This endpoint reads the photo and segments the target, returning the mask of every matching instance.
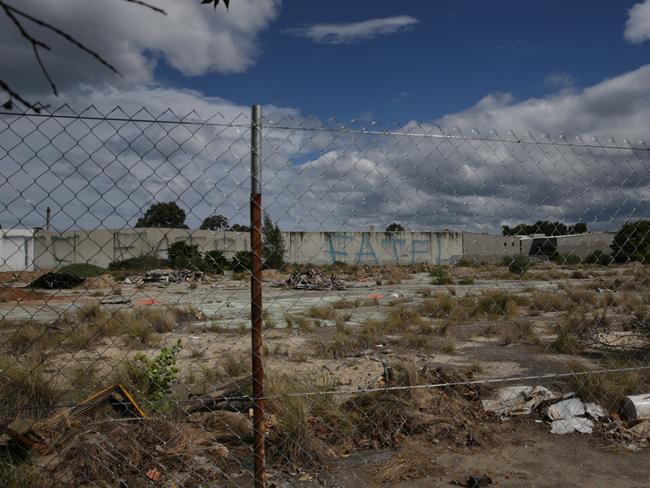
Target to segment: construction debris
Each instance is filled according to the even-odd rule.
[[[29,287],[40,289],[69,289],[74,288],[85,282],[85,279],[69,273],[61,272],[49,272],[37,278],[30,283]]]
[[[574,432],[577,432],[589,434],[593,432],[594,423],[589,419],[581,417],[573,417],[565,419],[555,420],[551,423],[551,433],[561,435]]]
[[[150,283],[171,283],[186,282],[201,281],[205,275],[202,271],[184,269],[172,270],[163,270],[159,269],[157,270],[151,270],[146,272],[142,280],[143,282]]]
[[[622,411],[625,417],[629,419],[650,419],[650,394],[641,394],[639,395],[634,395],[626,397],[623,404]]]
[[[318,268],[311,268],[293,273],[284,283],[280,283],[281,286],[303,290],[331,291],[329,290],[344,290],[345,286],[342,281],[333,275],[328,276]]]
[[[551,421],[551,434],[565,434],[573,432],[592,433],[594,426],[593,420],[608,418],[606,410],[599,405],[592,402],[584,404],[580,399],[562,397],[541,386],[532,387],[528,386],[513,386],[498,389],[494,399],[482,400],[484,410],[488,412],[503,416],[530,415],[543,405],[546,405],[544,413],[547,420]]]
[[[495,398],[481,401],[485,411],[493,413],[497,415],[529,415],[539,407],[543,402],[559,398],[556,394],[544,387],[540,386],[533,387],[529,386],[512,386],[500,388],[496,393]]]
[[[572,419],[570,418],[581,416],[585,414],[585,409],[581,400],[577,398],[566,399],[549,406],[546,412],[547,417],[551,420],[557,420]]]

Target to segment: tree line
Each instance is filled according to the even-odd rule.
[[[188,225],[185,222],[187,213],[174,202],[159,202],[150,206],[142,217],[137,220],[134,228],[166,228],[189,229]],[[250,227],[245,225],[239,224],[230,225],[228,220],[224,215],[216,214],[207,217],[203,220],[200,229],[203,230],[227,230],[241,232],[250,232]]]

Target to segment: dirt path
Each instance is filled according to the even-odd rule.
[[[583,488],[587,487],[642,488],[650,486],[650,467],[648,451],[632,452],[619,445],[600,447],[594,438],[578,434],[563,436],[550,435],[545,425],[508,423],[500,426],[500,445],[494,448],[478,449],[464,453],[452,452],[441,446],[425,447],[429,460],[420,458],[420,465],[431,464],[438,465],[421,478],[383,483],[377,480],[377,476],[396,453],[386,451],[355,455],[337,464],[321,485],[344,488],[358,488],[362,486],[397,486],[405,488],[432,488],[453,486],[452,480],[466,480],[471,475],[488,474],[493,480],[492,486],[508,488]],[[288,486],[316,486],[309,483],[292,483]],[[405,448],[402,457],[408,457],[409,449]]]

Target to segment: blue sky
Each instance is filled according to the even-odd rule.
[[[266,208],[285,229],[381,228],[396,219],[411,228],[444,228],[498,231],[499,226],[541,220],[586,221],[592,229],[615,229],[622,221],[650,215],[650,151],[620,150],[630,144],[640,149],[650,146],[650,0],[572,1],[398,1],[232,0],[230,11],[203,6],[196,0],[149,0],[168,11],[165,17],[126,1],[21,0],[21,6],[75,35],[116,65],[123,75],[117,77],[66,42],[34,29],[53,48],[42,56],[61,93],[55,98],[40,72],[31,49],[16,29],[0,24],[1,76],[29,97],[57,107],[65,103],[78,112],[92,106],[91,113],[130,114],[205,117],[246,125],[251,103],[264,104],[265,122],[264,155]],[[153,124],[144,138],[140,125],[121,128],[118,135],[111,124],[104,126],[100,142],[84,123],[71,130],[80,153],[74,156],[56,123],[39,127],[48,142],[37,154],[30,148],[44,145],[29,123],[0,135],[0,147],[11,147],[11,158],[0,159],[10,177],[0,183],[1,224],[40,222],[42,207],[66,205],[65,213],[75,225],[91,227],[98,221],[115,228],[133,222],[151,202],[178,199],[190,214],[193,226],[215,211],[241,223],[247,221],[249,134],[236,128],[190,135]],[[548,141],[609,144],[609,148],[479,142],[459,139],[357,136],[295,130],[273,132],[268,126],[289,113],[288,125],[313,127],[332,117],[343,125],[359,117],[363,126],[374,120],[383,128],[451,135],[487,134]],[[43,161],[58,161],[63,153],[68,164],[57,173],[43,168]]]
[[[338,0],[323,3],[303,0],[284,0],[278,18],[259,36],[261,52],[255,65],[243,74],[212,73],[188,78],[162,62],[155,77],[165,84],[194,89],[246,105],[253,102],[295,107],[304,113],[344,120],[371,115],[385,123],[434,119],[472,106],[488,93],[509,92],[517,100],[543,96],[563,88],[562,83],[574,83],[576,88],[588,86],[645,64],[650,60],[650,43],[632,44],[624,39],[624,30],[629,8],[638,3],[633,0],[550,2],[502,0],[497,3],[465,0],[428,1]],[[385,18],[407,14],[419,22],[404,30],[349,44],[320,44],[299,36],[288,34],[285,30],[304,25],[357,22],[372,18]],[[228,15],[222,8],[213,15]]]

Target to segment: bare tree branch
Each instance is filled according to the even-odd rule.
[[[58,36],[66,40],[82,51],[93,57],[96,61],[116,74],[121,75],[117,68],[96,51],[90,48],[66,32],[53,25],[9,4],[4,0],[0,0],[0,8],[20,32],[21,36],[32,45],[35,58],[53,93],[58,96],[58,90],[40,55],[39,48],[51,51],[51,47],[31,35],[25,28],[18,17],[29,21],[53,32]],[[13,89],[4,81],[0,79],[0,90],[5,91],[9,96],[9,100],[2,105],[6,108],[13,108],[13,99],[31,110],[40,111],[42,105],[29,102]],[[127,2],[146,8],[163,15],[167,15],[166,11],[144,0],[122,0]],[[221,0],[201,0],[201,4],[212,4],[216,8]],[[223,0],[224,5],[229,8],[230,0]]]
[[[167,15],[166,11],[160,8],[150,4],[141,0],[123,0],[129,3],[133,3],[138,5],[143,6],[163,15]]]
[[[24,106],[29,109],[35,111],[33,112],[39,113],[41,109],[41,105],[33,104],[26,100],[18,93],[11,88],[7,83],[0,79],[0,89],[1,89],[9,94],[10,99],[2,105],[5,108],[10,109],[13,107],[12,100],[16,100]]]
[[[9,4],[4,0],[0,0],[0,7],[18,30],[23,38],[32,45],[35,58],[53,93],[58,96],[58,90],[40,55],[39,48],[51,51],[51,47],[33,36],[26,30],[19,18],[20,17],[53,32],[60,37],[68,41],[80,50],[85,52],[116,74],[121,75],[117,68],[97,52],[78,40],[68,33],[45,21],[35,17]],[[9,96],[9,100],[2,105],[6,108],[13,108],[13,99],[31,110],[40,111],[40,105],[28,101],[12,88],[4,81],[0,79],[0,89],[6,92]],[[146,8],[166,16],[166,12],[162,9],[142,0],[122,0]]]

